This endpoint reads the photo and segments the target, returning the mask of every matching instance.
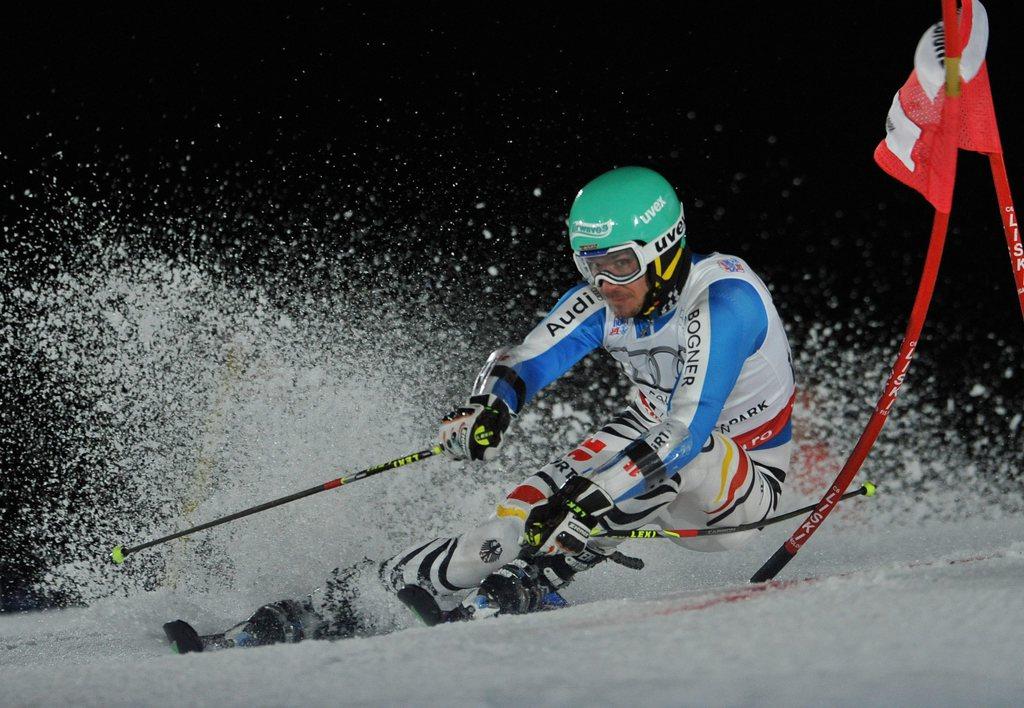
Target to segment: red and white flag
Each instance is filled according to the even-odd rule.
[[[1001,153],[985,59],[989,30],[987,13],[979,0],[968,0],[961,9],[959,17],[959,36],[964,39],[960,61],[961,96],[948,97],[945,90],[945,33],[941,21],[927,30],[916,48],[913,72],[894,98],[886,120],[886,137],[876,148],[874,158],[881,168],[895,178],[918,191],[940,212],[950,213],[958,148],[985,153]]]

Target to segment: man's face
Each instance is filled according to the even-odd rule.
[[[648,291],[647,277],[642,277],[632,283],[621,285],[603,282],[599,286],[599,290],[616,317],[624,318],[634,317],[638,315]]]

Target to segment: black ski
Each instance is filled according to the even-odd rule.
[[[164,624],[163,629],[166,636],[171,645],[172,651],[179,654],[198,652],[202,652],[204,647],[201,638],[193,627],[184,621],[179,619]]]
[[[460,605],[449,611],[441,610],[434,598],[425,590],[416,586],[407,586],[397,593],[398,600],[408,607],[427,626],[470,620],[473,616],[473,611]],[[182,654],[212,651],[240,646],[223,634],[201,635],[189,624],[183,620],[177,619],[164,624],[163,629],[173,651],[178,654]],[[536,611],[547,611],[564,607],[570,604],[558,592],[551,592],[544,597]]]
[[[195,629],[185,621],[178,619],[164,624],[163,629],[174,653],[183,654],[215,650],[233,647],[234,643],[223,634],[199,635]]]

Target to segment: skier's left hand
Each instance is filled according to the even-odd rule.
[[[532,548],[534,555],[554,555],[560,553],[575,557],[584,552],[592,531],[598,524],[601,517],[615,506],[613,501],[603,489],[584,477],[574,476],[545,503],[534,508],[526,520],[525,531],[526,546]]]

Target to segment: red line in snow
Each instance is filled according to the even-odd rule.
[[[775,581],[727,591],[680,605],[656,611],[650,614],[659,616],[704,609],[718,605],[743,601],[773,591],[800,585],[809,585],[829,578],[846,578],[870,572],[876,572],[881,568],[872,568],[856,571],[850,571],[832,575],[809,577],[798,579]],[[999,551],[994,553],[954,559],[915,561],[894,568],[914,569],[924,567],[947,565],[956,565],[1005,557],[1006,551]]]
[[[795,586],[807,585],[834,578],[844,578],[876,572],[887,568],[882,566],[837,574],[786,580],[719,590],[710,590],[702,596],[683,601],[680,605],[645,612],[642,606],[650,604],[664,604],[665,599],[646,599],[638,602],[635,610],[616,615],[570,619],[557,625],[559,631],[595,627],[606,627],[613,624],[627,624],[650,617],[666,616],[689,611],[697,611],[723,604],[739,602]],[[931,566],[956,565],[1005,557],[1010,554],[1008,548],[993,553],[950,559],[916,561],[888,567],[893,570],[905,570]],[[551,625],[521,626],[517,631],[536,634],[551,631]]]
[[[699,610],[718,605],[723,604],[743,601],[768,592],[802,584],[810,584],[820,579],[812,577],[797,580],[775,581],[765,584],[754,585],[722,594],[716,595],[682,605],[655,611],[653,615],[668,615],[686,611]]]

